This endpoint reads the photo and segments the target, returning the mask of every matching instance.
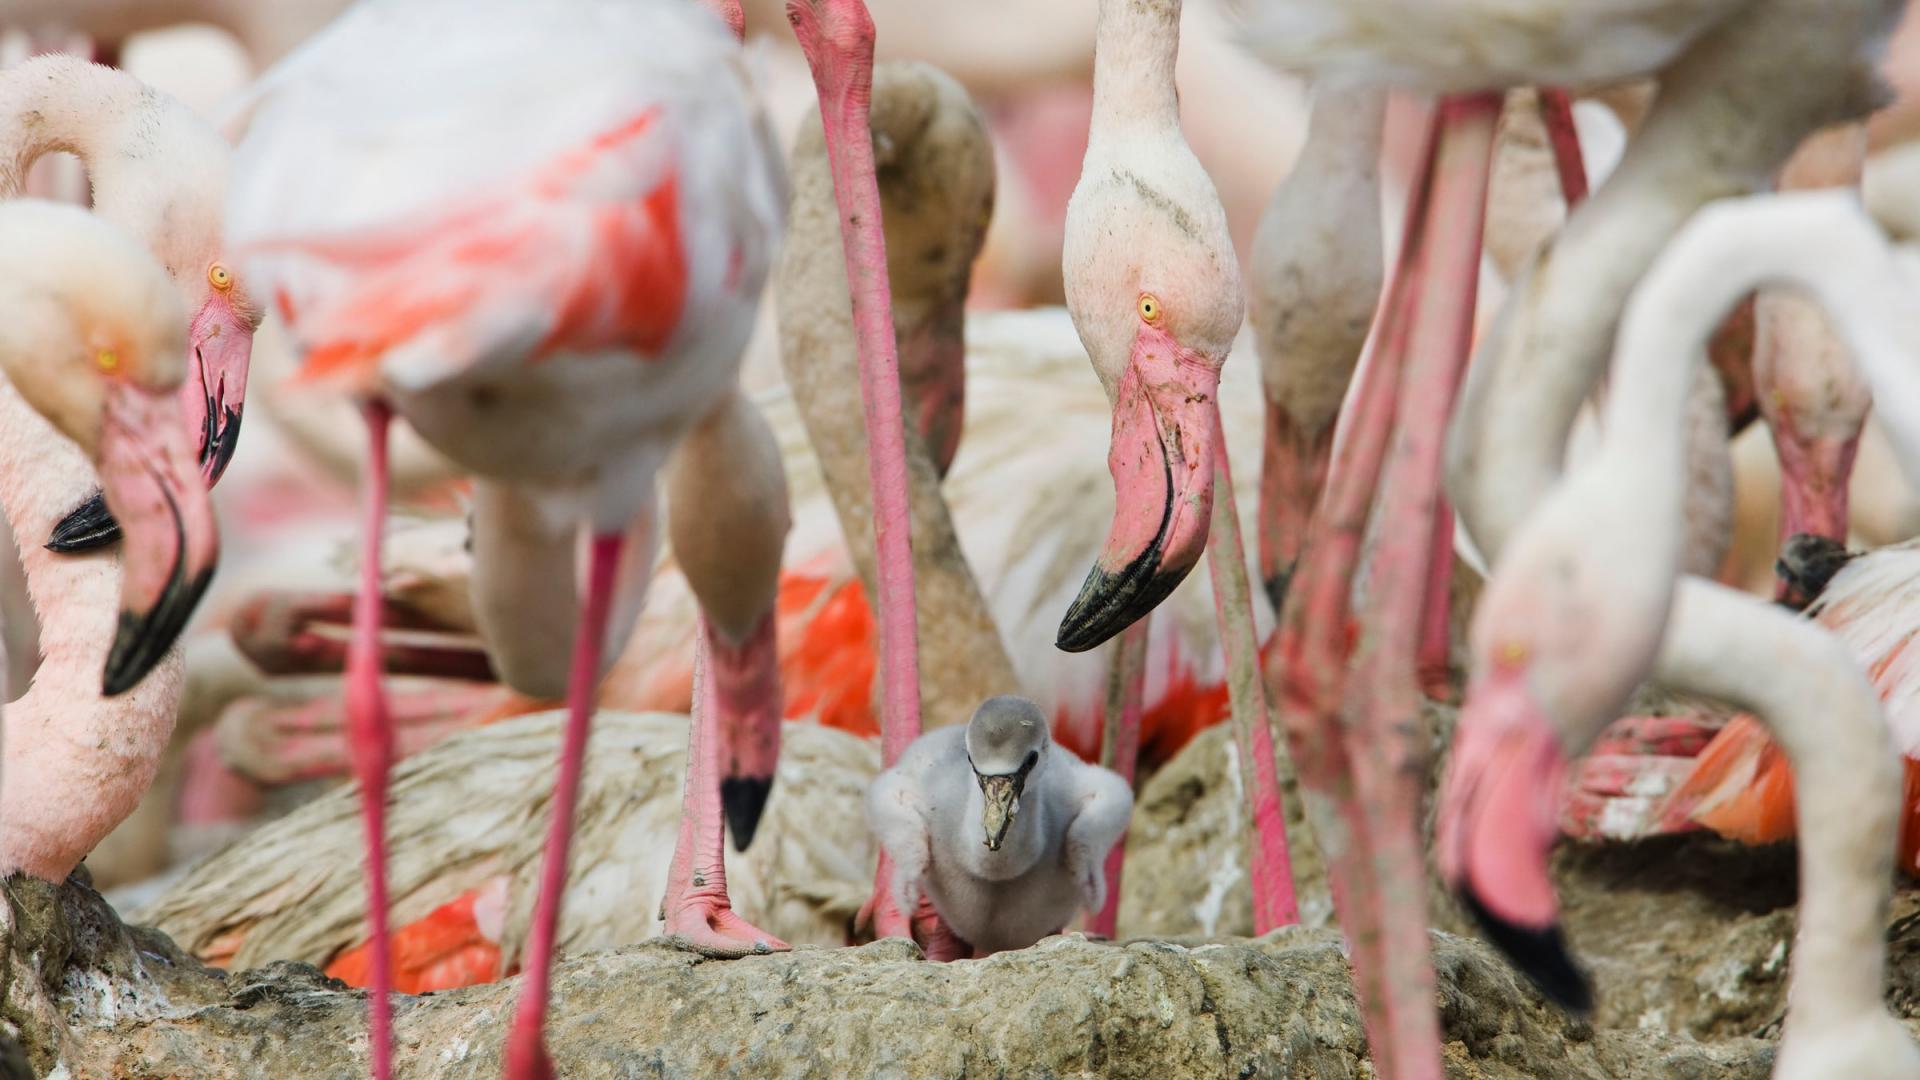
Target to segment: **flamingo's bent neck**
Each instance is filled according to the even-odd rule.
[[[50,880],[61,881],[93,845],[131,812],[150,785],[171,736],[184,675],[177,645],[133,690],[112,698],[102,697],[100,679],[119,611],[120,557],[112,551],[81,557],[55,555],[41,547],[54,524],[99,482],[79,449],[60,435],[6,383],[0,380],[0,500],[21,552],[30,601],[40,625],[41,663],[27,691],[4,709],[4,786],[0,786],[0,874],[22,871]]]
[[[1174,76],[1178,47],[1181,0],[1101,0],[1095,48],[1099,61],[1094,70],[1094,103],[1089,136],[1092,142],[1131,131],[1150,133],[1178,129],[1178,100]]]

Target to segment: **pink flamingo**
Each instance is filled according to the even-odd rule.
[[[737,41],[710,12],[666,0],[615,6],[581,0],[553,5],[370,2],[357,7],[262,79],[239,156],[229,218],[318,378],[336,380],[364,401],[372,441],[367,533],[348,669],[349,734],[368,827],[372,936],[371,1057],[377,1078],[391,1072],[383,821],[392,736],[378,677],[379,535],[385,508],[386,425],[396,409],[437,449],[474,472],[475,612],[502,675],[536,693],[565,687],[569,712],[521,1001],[507,1041],[508,1076],[550,1075],[542,1038],[554,938],[594,687],[608,643],[616,653],[641,602],[655,536],[653,479],[675,446],[731,387],[781,217],[778,165],[734,56]],[[779,943],[733,917],[722,894],[669,888],[694,935],[764,950]],[[719,836],[718,795],[693,784],[688,809]],[[575,556],[586,555],[582,601],[575,603]],[[462,26],[456,49],[443,30]]]
[[[24,872],[56,882],[64,879],[95,844],[131,812],[151,781],[170,734],[181,683],[181,654],[172,646],[205,588],[217,557],[217,535],[205,488],[196,474],[177,392],[185,376],[186,320],[174,286],[151,256],[115,227],[77,208],[34,200],[0,202],[0,310],[0,365],[8,380],[0,395],[0,500],[18,537],[44,530],[96,474],[133,542],[125,559],[57,560],[30,543],[21,545],[30,596],[41,622],[43,661],[30,688],[5,710],[5,786],[0,795],[0,873]]]
[[[1281,67],[1312,73],[1327,84],[1383,82],[1459,97],[1441,100],[1425,176],[1414,185],[1406,240],[1354,401],[1349,431],[1309,534],[1302,568],[1291,586],[1278,647],[1270,660],[1309,812],[1328,857],[1337,907],[1354,944],[1355,966],[1377,1064],[1384,1075],[1427,1077],[1440,1074],[1439,1036],[1425,932],[1425,878],[1417,821],[1423,748],[1416,736],[1422,635],[1444,625],[1436,616],[1449,512],[1437,492],[1442,434],[1469,344],[1492,132],[1499,105],[1484,92],[1502,87],[1613,80],[1658,69],[1738,6],[1737,0],[1700,0],[1609,6],[1603,11],[1552,0],[1523,5],[1529,18],[1516,20],[1513,5],[1407,3],[1403,0],[1244,0],[1249,40],[1257,54]],[[1345,666],[1351,586],[1377,483],[1382,490],[1368,602],[1349,677]],[[1395,467],[1379,478],[1390,452]]]
[[[1264,689],[1255,674],[1258,664],[1238,524],[1219,427],[1218,378],[1244,317],[1239,270],[1218,195],[1181,134],[1173,72],[1179,44],[1179,4],[1141,5],[1121,0],[1102,0],[1096,37],[1094,102],[1086,159],[1068,209],[1063,260],[1069,313],[1114,409],[1109,461],[1117,504],[1105,546],[1061,624],[1055,645],[1070,652],[1091,649],[1145,616],[1177,587],[1206,547],[1211,522],[1223,526],[1213,564],[1215,595],[1228,661],[1240,744],[1251,769],[1256,926],[1260,931],[1297,921]]]
[[[8,163],[0,168],[0,198],[18,196],[27,167],[54,150],[72,151],[88,168],[95,212],[141,242],[166,267],[189,310],[189,377],[182,389],[182,406],[198,445],[206,485],[217,483],[237,446],[254,332],[260,318],[224,247],[220,220],[230,150],[220,135],[180,103],[111,68],[58,54],[38,57],[0,72],[0,147]],[[54,551],[82,551],[113,542],[120,533],[97,491],[56,524],[44,542]]]
[[[1605,445],[1592,462],[1575,470],[1522,525],[1503,554],[1474,621],[1474,678],[1461,718],[1437,827],[1442,871],[1493,934],[1556,997],[1578,1001],[1585,991],[1561,941],[1545,861],[1566,756],[1589,743],[1655,665],[1683,676],[1686,685],[1762,711],[1802,777],[1801,907],[1778,1077],[1909,1076],[1920,1072],[1920,1050],[1883,1007],[1881,990],[1897,778],[1872,689],[1836,639],[1759,601],[1696,580],[1676,589],[1684,491],[1680,432],[1691,357],[1699,355],[1717,320],[1756,284],[1793,283],[1812,290],[1835,319],[1886,409],[1884,416],[1909,478],[1920,478],[1920,388],[1910,357],[1920,337],[1889,249],[1850,196],[1824,194],[1749,198],[1702,209],[1635,289],[1620,329],[1607,406]],[[1661,633],[1671,608],[1715,633],[1688,639]]]

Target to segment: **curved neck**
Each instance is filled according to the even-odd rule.
[[[65,151],[84,161],[97,186],[101,182],[99,171],[126,121],[148,108],[153,95],[137,81],[117,71],[75,59],[61,58],[46,60],[0,75],[0,198],[16,197],[22,192],[28,170],[44,154]]]
[[[1910,359],[1920,353],[1920,321],[1907,298],[1907,277],[1890,247],[1850,192],[1818,192],[1751,197],[1714,204],[1697,215],[1649,272],[1629,303],[1619,334],[1605,421],[1604,456],[1617,468],[1677,475],[1687,388],[1707,341],[1726,311],[1757,286],[1780,285],[1805,289],[1821,304],[1873,390],[1878,413],[1909,482],[1920,481],[1920,371]]]
[[[162,720],[169,729],[174,714],[170,698],[162,708],[153,699],[177,693],[180,659],[177,647],[147,681],[129,693],[108,699],[101,695],[101,673],[119,614],[120,560],[115,552],[76,556],[54,555],[42,546],[56,523],[99,484],[95,473],[79,449],[56,431],[6,381],[0,381],[0,502],[18,545],[30,603],[40,627],[41,663],[27,692],[6,708],[8,761],[26,749],[12,733],[58,715],[65,740],[86,744],[96,739],[103,750],[143,740],[142,719]]]
[[[1094,103],[1089,135],[1090,142],[1131,129],[1157,131],[1178,126],[1178,100],[1175,82],[1175,66],[1178,52],[1181,0],[1101,0],[1096,35],[1094,75]]]

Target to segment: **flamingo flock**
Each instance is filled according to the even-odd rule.
[[[1596,991],[1563,926],[1549,856],[1564,826],[1591,839],[1706,828],[1753,843],[1799,837],[1799,912],[1775,1077],[1920,1077],[1920,1046],[1886,1004],[1888,914],[1897,874],[1920,875],[1913,541],[1850,551],[1849,494],[1869,409],[1903,483],[1920,491],[1920,263],[1884,228],[1909,201],[1874,176],[1901,113],[1877,71],[1903,6],[1893,0],[1423,0],[1229,0],[1238,55],[1304,87],[1304,142],[1253,231],[1236,233],[1206,150],[1222,124],[1217,93],[1182,100],[1181,40],[1212,8],[1179,0],[1086,0],[992,63],[944,13],[851,0],[785,0],[786,47],[771,6],[728,0],[370,0],[155,6],[13,4],[0,27],[57,28],[101,60],[45,53],[0,70],[0,501],[20,554],[20,584],[0,608],[38,635],[30,685],[6,696],[0,784],[0,871],[62,882],[149,798],[243,833],[137,912],[221,967],[300,959],[366,991],[366,1069],[383,1080],[408,1061],[393,1034],[393,997],[518,978],[500,1061],[509,1080],[554,1076],[546,1025],[560,956],[656,937],[713,960],[905,937],[929,960],[965,962],[1078,928],[1112,937],[1136,785],[1208,725],[1228,722],[1255,932],[1298,924],[1290,801],[1321,852],[1378,1076],[1435,1080],[1447,1071],[1429,931],[1443,890],[1549,1002],[1584,1014]],[[238,441],[257,335],[295,361],[272,406],[284,453],[348,463],[363,490],[346,573],[318,585],[291,568],[236,596],[215,587],[214,483],[253,468]],[[180,20],[217,25],[261,72],[210,120],[113,64],[136,33]],[[1729,438],[1760,420],[1778,458],[1780,583],[1762,598],[1713,579],[1736,530]],[[1054,190],[1056,230],[1036,229],[1064,308],[978,311],[1009,294],[988,232],[1010,145],[1023,198]],[[179,644],[197,610],[262,679],[189,721],[194,662]],[[1744,709],[1739,719],[1623,717],[1644,682]],[[773,54],[784,46],[816,105],[784,131]],[[301,531],[339,509],[312,479],[274,503]],[[950,66],[874,57],[885,26]],[[31,170],[62,152],[80,160],[85,192]],[[336,780],[343,786],[260,824],[263,805]],[[1084,81],[1085,110],[1047,111],[1061,78]],[[1033,133],[1064,116],[1085,130],[1056,145]],[[251,512],[221,520],[246,552]],[[1460,703],[1437,732],[1428,699]]]

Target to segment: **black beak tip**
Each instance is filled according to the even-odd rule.
[[[1574,960],[1566,946],[1561,926],[1557,922],[1542,928],[1526,927],[1504,920],[1488,909],[1470,889],[1462,887],[1458,892],[1460,902],[1482,929],[1489,940],[1508,958],[1510,963],[1533,983],[1544,996],[1570,1014],[1581,1017],[1590,1015],[1595,1005],[1591,982]]]
[[[202,452],[203,465],[210,488],[218,482],[231,462],[237,447],[241,424],[242,413],[240,409],[220,407],[222,422],[207,433]],[[210,424],[215,406],[211,401],[209,407]]]
[[[720,783],[721,802],[735,851],[744,852],[752,843],[773,785],[773,777],[723,777]]]
[[[154,606],[145,613],[122,610],[103,674],[102,694],[109,697],[124,693],[136,686],[166,655],[181,634],[211,580],[211,569],[187,583],[177,570]]]
[[[1099,646],[1154,610],[1184,580],[1191,566],[1168,570],[1158,565],[1158,548],[1157,544],[1116,575],[1096,566],[1090,572],[1078,595],[1063,619],[1056,636],[1056,647],[1067,652],[1084,652]]]
[[[1293,568],[1289,566],[1276,572],[1263,580],[1262,584],[1272,610],[1277,617],[1283,610],[1293,574]]]
[[[120,538],[120,527],[105,504],[104,494],[97,489],[89,498],[73,510],[55,526],[44,548],[57,553],[75,553],[98,549],[112,544]]]

